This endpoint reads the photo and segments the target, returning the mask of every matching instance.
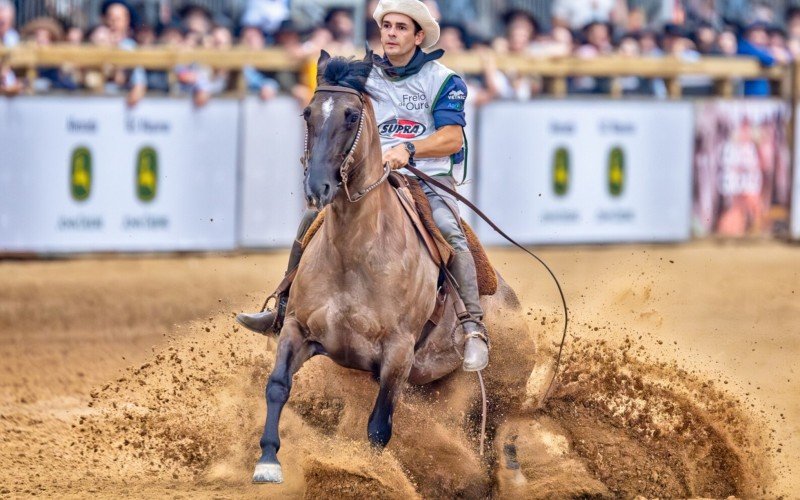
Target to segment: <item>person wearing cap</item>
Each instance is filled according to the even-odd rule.
[[[373,13],[373,18],[380,28],[383,56],[373,55],[374,65],[367,81],[367,89],[372,98],[383,154],[383,162],[393,169],[400,170],[413,162],[423,172],[454,188],[458,170],[466,174],[465,165],[466,154],[463,128],[466,124],[464,106],[467,95],[467,86],[459,75],[436,60],[444,54],[442,49],[427,53],[422,50],[434,47],[440,37],[440,27],[425,4],[417,0],[381,0]],[[483,323],[483,311],[480,304],[475,265],[461,225],[457,202],[449,193],[419,182],[430,202],[435,223],[455,251],[449,270],[458,284],[458,291],[471,318],[463,324],[466,338],[463,367],[467,371],[482,370],[488,363],[488,341]],[[275,309],[255,314],[239,314],[236,319],[244,326],[261,334],[280,326],[288,294],[282,294]],[[302,250],[300,242],[317,213],[310,208],[303,217],[296,241],[290,254],[289,272],[299,263]]]
[[[746,26],[743,31],[742,35],[738,40],[737,55],[743,55],[757,58],[761,65],[765,67],[774,66],[777,62],[774,56],[770,53],[769,46],[769,39],[768,30],[770,26],[768,23],[761,21],[755,21]],[[744,81],[744,86],[743,91],[745,96],[768,96],[771,94],[770,83],[767,79],[752,79]]]

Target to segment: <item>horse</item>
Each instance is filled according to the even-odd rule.
[[[368,423],[367,438],[378,450],[386,446],[392,435],[392,415],[406,383],[421,385],[436,381],[460,368],[464,341],[463,335],[452,335],[458,323],[451,298],[446,299],[444,314],[436,326],[428,322],[436,303],[440,268],[432,260],[392,187],[385,181],[389,174],[389,165],[384,165],[378,129],[366,82],[374,63],[370,52],[363,60],[332,57],[323,51],[318,61],[317,90],[302,115],[306,126],[304,193],[310,206],[327,207],[325,221],[305,248],[289,297],[286,317],[278,338],[275,362],[266,387],[267,418],[260,444],[262,453],[252,477],[255,483],[282,483],[283,475],[277,454],[280,447],[279,426],[280,414],[290,395],[294,374],[312,357],[323,354],[341,366],[372,373],[380,386]],[[518,304],[511,288],[500,278],[498,293],[511,306]]]

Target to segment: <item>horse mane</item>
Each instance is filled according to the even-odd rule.
[[[373,67],[371,63],[352,58],[334,57],[327,61],[322,77],[324,84],[347,87],[357,91],[365,95],[370,95],[366,88],[366,81]]]

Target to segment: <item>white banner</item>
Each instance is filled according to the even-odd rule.
[[[194,108],[190,101],[148,98],[130,110],[120,98],[33,97],[0,100],[0,150],[4,151],[0,177],[0,251],[25,252],[225,250],[235,249],[235,214],[238,105],[236,101],[216,100],[201,109]]]
[[[295,99],[288,97],[279,97],[264,103],[256,97],[249,97],[242,103],[243,117],[242,165],[241,172],[239,244],[244,247],[286,247],[292,245],[305,206],[303,190],[303,169],[300,162],[303,149],[303,122],[300,116],[302,109]]]
[[[549,102],[499,102],[482,108],[477,181],[479,206],[512,237],[523,243],[565,243],[679,241],[688,239],[690,234],[693,109],[690,103],[553,101]],[[479,235],[486,244],[501,244],[506,242],[484,223],[479,223]]]

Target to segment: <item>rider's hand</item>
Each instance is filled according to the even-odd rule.
[[[410,154],[403,144],[401,144],[387,150],[383,154],[383,163],[386,164],[388,163],[391,169],[394,170],[400,169],[406,166],[410,158]]]

